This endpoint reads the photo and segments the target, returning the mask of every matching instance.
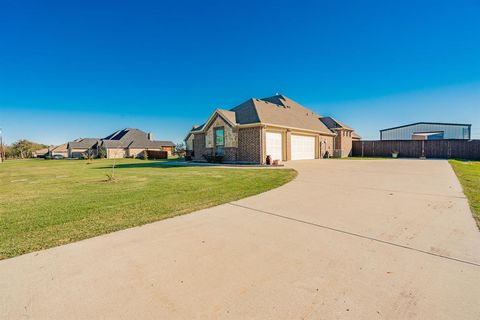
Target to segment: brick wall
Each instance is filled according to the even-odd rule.
[[[107,158],[111,159],[114,158],[125,158],[127,154],[126,149],[120,148],[108,148],[107,151]]]
[[[238,132],[238,140],[237,161],[245,162],[260,163],[262,162],[261,156],[262,152],[262,132],[261,127],[255,127],[251,128],[240,128]]]
[[[223,161],[232,162],[237,161],[237,152],[238,148],[230,147],[225,147],[224,150],[224,157]]]
[[[330,136],[325,136],[321,135],[320,137],[320,141],[325,141],[323,142],[325,143],[321,142],[321,152],[320,157],[323,158],[328,157],[332,157],[333,155],[333,145],[334,137]]]
[[[214,146],[215,132],[214,134],[215,129],[219,127],[223,127],[224,131],[224,147],[227,148],[233,147],[237,148],[237,135],[236,130],[229,125],[222,117],[216,116],[213,121],[209,126],[205,134],[205,144],[207,148],[213,148]]]
[[[203,155],[206,151],[205,144],[205,135],[202,133],[196,133],[198,134],[194,134],[194,141],[193,148],[194,154],[192,158],[195,160],[204,160]]]
[[[335,138],[335,153],[334,151],[335,156],[347,157],[351,154],[352,146],[352,138],[351,136],[352,132],[347,130],[336,130],[337,135]]]

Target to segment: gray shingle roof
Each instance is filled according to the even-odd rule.
[[[160,148],[166,146],[175,146],[174,142],[168,141],[150,140],[147,133],[141,130],[133,128],[125,128],[125,129],[117,131],[103,139],[102,140],[102,144],[107,148]]]
[[[117,140],[102,140],[101,146],[107,148],[123,148],[121,141]]]
[[[54,152],[66,152],[68,147],[68,143],[64,143],[64,144],[59,145],[52,148],[51,151]]]
[[[225,110],[221,109],[217,109],[218,113],[220,114],[226,119],[233,124],[236,124],[236,113],[233,111]]]
[[[274,96],[260,99],[252,98],[229,110],[217,109],[216,112],[220,114],[233,123],[240,125],[259,123],[314,131],[320,132],[328,134],[332,134],[335,127],[339,127],[354,130],[330,117],[322,118],[320,115],[285,96],[279,94]],[[194,133],[205,129],[205,124],[191,129],[190,133]],[[325,123],[322,119],[328,119]]]
[[[96,144],[100,142],[100,139],[94,138],[80,138],[73,141],[69,142],[68,143],[68,148],[72,149],[76,149],[93,148]]]
[[[317,131],[327,133],[332,133],[319,119],[320,115],[308,109],[296,102],[282,95],[275,96],[259,99],[251,99],[230,110],[235,112],[238,124],[264,123],[281,126]]]
[[[330,129],[334,129],[339,128],[344,129],[353,130],[352,128],[346,125],[331,117],[323,117],[319,119]]]
[[[125,129],[117,131],[102,139],[90,138],[80,138],[68,143],[68,148],[94,148],[97,144],[106,148],[155,148],[159,148],[167,146],[175,147],[174,142],[168,141],[150,140],[147,133],[138,129],[132,128],[125,128]]]

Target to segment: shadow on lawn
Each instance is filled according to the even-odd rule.
[[[175,160],[159,161],[145,160],[145,162],[133,163],[119,163],[115,164],[115,169],[141,168],[160,168],[167,169],[165,168],[187,167],[192,167],[196,165],[189,165],[189,162]],[[104,166],[94,168],[96,169],[111,169],[113,165],[108,166]]]
[[[171,160],[156,161],[146,160],[145,162],[131,163],[119,163],[115,165],[115,169],[136,168],[161,168],[163,169],[188,167],[203,168],[222,167],[245,168],[268,167],[264,165],[248,164],[239,164],[217,163],[213,163],[193,162],[173,159]],[[107,166],[98,167],[95,169],[110,169],[113,167],[111,165]]]

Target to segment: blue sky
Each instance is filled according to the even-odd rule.
[[[353,127],[366,139],[377,139],[379,129],[419,121],[472,122],[475,137],[480,138],[480,3],[475,1],[300,1],[32,1],[0,0],[0,123],[7,143],[23,138],[54,145],[79,137],[102,137],[120,128],[134,127],[153,132],[156,138],[181,141],[191,125],[203,122],[215,108],[230,108],[251,97],[265,97],[280,92],[322,114],[335,117]]]

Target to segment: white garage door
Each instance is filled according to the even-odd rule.
[[[311,159],[315,159],[315,137],[304,136],[296,135],[291,135],[291,159],[294,160]]]
[[[273,161],[274,160],[282,160],[282,135],[281,133],[267,132],[266,133],[266,156],[270,155]]]

